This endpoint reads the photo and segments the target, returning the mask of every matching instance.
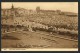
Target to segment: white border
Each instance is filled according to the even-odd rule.
[[[56,49],[32,49],[20,48],[15,49],[17,48],[9,48],[11,49],[7,48],[9,49],[4,48],[2,49],[0,50],[3,51],[78,51],[78,48],[73,48],[69,49],[71,48],[67,49],[69,48],[65,49],[64,48],[62,49],[63,48],[59,49],[58,48]]]

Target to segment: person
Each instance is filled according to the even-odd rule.
[[[53,28],[51,25],[49,28],[48,26],[48,33],[49,31],[51,35],[52,34]]]
[[[15,32],[17,30],[15,26]]]
[[[4,31],[3,33],[5,33],[5,28]]]
[[[9,32],[9,27],[7,27],[7,32]]]

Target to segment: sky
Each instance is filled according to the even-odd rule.
[[[78,13],[78,2],[2,2],[1,4],[1,8],[11,8],[12,4],[13,4],[15,8],[19,8],[18,7],[27,9],[31,9],[35,10],[37,6],[40,6],[40,9],[49,10],[59,10],[63,11],[72,12]]]

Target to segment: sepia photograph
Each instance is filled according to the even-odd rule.
[[[47,49],[52,50],[52,51],[56,49],[56,50],[61,49],[59,50],[68,49],[74,49],[78,50],[78,2],[2,2],[1,5],[1,49],[12,49],[10,48],[14,49],[12,48],[19,49],[28,49],[26,50],[31,49],[31,50],[38,49]]]

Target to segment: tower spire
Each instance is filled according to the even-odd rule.
[[[12,5],[12,9],[14,9],[13,3]]]

